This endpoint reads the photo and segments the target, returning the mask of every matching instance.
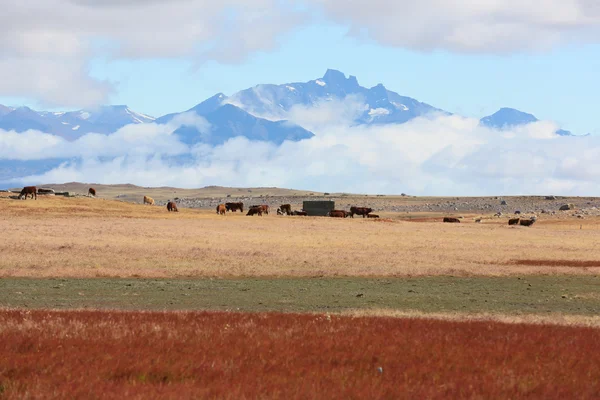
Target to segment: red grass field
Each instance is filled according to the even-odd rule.
[[[212,398],[227,399],[262,398],[364,398],[600,398],[600,355],[597,351],[600,330],[594,328],[432,320],[283,314],[243,314],[216,312],[174,313],[77,311],[19,311],[3,310],[0,317],[0,398]]]

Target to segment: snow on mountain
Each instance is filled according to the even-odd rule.
[[[125,125],[153,122],[154,118],[134,111],[124,105],[110,106],[103,106],[88,110],[52,112],[32,110],[28,107],[21,107],[14,109],[0,105],[0,129],[21,132],[31,129],[53,134],[69,140],[74,140],[83,135],[90,132],[106,134],[112,133]]]
[[[193,113],[204,118],[211,125],[207,132],[201,132],[194,126],[184,125],[174,132],[184,144],[194,144],[201,142],[216,145],[224,143],[228,139],[239,136],[243,136],[251,140],[267,141],[279,144],[286,140],[295,141],[310,138],[314,134],[301,127],[285,121],[272,121],[256,117],[238,107],[224,102],[228,99],[223,93],[219,93],[183,113],[170,114],[157,119],[156,123],[164,124],[169,122],[178,115],[186,113]]]
[[[287,118],[289,111],[296,106],[313,107],[324,101],[343,100],[348,96],[356,97],[365,103],[365,112],[354,122],[362,124],[403,123],[413,118],[435,112],[446,113],[429,105],[388,90],[381,84],[371,88],[367,88],[360,86],[356,77],[351,75],[347,78],[344,73],[329,68],[322,78],[304,82],[288,83],[280,85],[262,84],[239,92],[229,97],[226,101],[243,109],[256,116],[275,120]]]
[[[540,121],[534,115],[511,108],[507,108],[505,107],[491,115],[481,118],[480,124],[484,126],[499,129],[508,129],[514,127]],[[570,131],[560,129],[555,132],[560,136],[575,136]]]

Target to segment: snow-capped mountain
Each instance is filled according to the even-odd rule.
[[[252,140],[258,140],[272,142],[280,145],[285,140],[296,141],[313,137],[313,133],[299,126],[292,124],[287,121],[272,121],[256,117],[249,113],[231,104],[225,103],[227,97],[220,93],[184,112],[185,113],[192,112],[206,119],[210,126],[207,132],[199,132],[195,126],[183,125],[174,132],[183,143],[190,144],[201,142],[213,145],[221,144],[232,137],[243,136]],[[156,120],[156,123],[167,123],[180,114],[175,113],[164,116]]]
[[[363,113],[356,119],[355,123],[368,124],[403,123],[413,118],[433,112],[447,113],[428,104],[419,102],[413,98],[402,96],[395,92],[388,90],[381,84],[368,88],[360,86],[356,77],[351,75],[347,79],[344,73],[329,68],[322,78],[317,79],[302,83],[291,83],[279,85],[263,84],[241,91],[224,100],[241,108],[254,115],[274,119],[285,119],[289,111],[295,106],[317,106],[324,101],[341,100],[351,95],[365,105]]]
[[[498,129],[504,129],[536,122],[540,121],[535,116],[512,108],[502,108],[498,111],[490,116],[483,117],[480,121],[480,125]],[[570,131],[559,129],[555,133],[560,136],[574,136]]]
[[[211,125],[210,131],[201,133],[193,126],[182,126],[175,132],[183,142],[190,144],[201,142],[212,144],[220,144],[233,137],[244,136],[253,140],[263,140],[279,144],[286,140],[295,141],[312,137],[312,133],[300,126],[292,124],[286,120],[294,107],[317,107],[325,102],[346,99],[350,96],[358,104],[362,104],[354,121],[355,124],[395,124],[404,123],[417,117],[434,113],[451,114],[407,96],[402,96],[381,84],[368,88],[361,86],[355,76],[347,76],[340,71],[329,69],[321,78],[303,82],[280,84],[261,84],[238,92],[229,97],[219,93],[187,110],[205,118]],[[128,124],[157,123],[167,123],[180,113],[168,114],[157,119],[134,111],[124,105],[101,106],[95,109],[64,112],[39,112],[26,107],[12,108],[0,105],[0,129],[21,132],[32,129],[60,136],[68,140],[74,140],[89,132],[109,134]],[[485,126],[502,129],[538,121],[535,116],[510,108],[503,108],[494,114],[481,119],[480,123]],[[573,136],[571,132],[560,129],[556,133],[563,136]]]
[[[60,136],[68,140],[74,140],[83,135],[92,132],[106,134],[112,133],[125,125],[152,122],[154,118],[134,111],[123,105],[103,106],[94,109],[64,112],[35,111],[28,107],[21,107],[14,109],[0,105],[0,129],[21,132],[32,129]]]

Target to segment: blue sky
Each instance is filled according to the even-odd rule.
[[[217,92],[223,92],[228,95],[259,83],[280,83],[311,80],[322,76],[327,68],[334,68],[356,76],[363,87],[382,83],[392,90],[454,113],[478,118],[493,113],[505,105],[531,113],[544,120],[552,120],[577,134],[591,133],[600,134],[600,126],[596,119],[597,95],[600,91],[600,81],[597,76],[600,65],[600,46],[592,40],[568,40],[538,47],[536,42],[525,48],[515,45],[506,49],[502,45],[503,37],[489,39],[480,45],[461,41],[448,44],[446,38],[452,34],[442,32],[433,44],[424,41],[437,32],[418,32],[425,38],[415,44],[411,36],[399,45],[394,40],[395,31],[381,33],[376,30],[394,29],[393,22],[388,28],[384,18],[374,27],[370,20],[362,21],[360,15],[337,15],[336,0],[302,2],[296,9],[310,12],[308,20],[277,30],[269,45],[255,44],[252,48],[243,50],[241,58],[229,63],[231,57],[221,57],[218,46],[210,53],[223,60],[205,60],[192,51],[171,54],[162,51],[120,56],[110,52],[105,46],[102,51],[86,53],[82,60],[76,55],[73,61],[83,63],[81,80],[107,81],[111,86],[98,101],[114,104],[126,104],[137,111],[156,116],[189,108]],[[36,90],[5,90],[0,84],[0,104],[16,106],[27,105],[40,109],[75,109],[86,106],[89,98],[49,101],[46,92],[37,95]],[[540,34],[549,35],[547,26],[540,28],[539,16],[528,14],[534,22],[522,29],[534,36]],[[413,12],[424,19],[445,20],[419,9]],[[457,24],[455,31],[466,29],[450,15],[447,20]],[[207,46],[208,41],[199,39],[191,44],[196,47]],[[244,12],[238,12],[227,17],[245,20]],[[117,36],[105,42],[116,43],[124,38]],[[555,15],[548,26],[558,25]],[[492,9],[485,16],[503,11]],[[568,0],[576,8],[580,1]],[[376,1],[392,9],[389,2]],[[524,19],[517,13],[514,20]],[[358,25],[361,34],[354,35]],[[95,39],[96,45],[106,39]],[[200,12],[207,7],[199,5]],[[123,35],[131,34],[125,28]],[[131,4],[144,3],[133,0]],[[281,13],[290,12],[286,7]],[[59,3],[67,0],[52,0]]]

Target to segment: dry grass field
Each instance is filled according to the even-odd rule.
[[[165,207],[135,204],[140,187],[103,187],[100,198],[39,196],[37,200],[18,201],[0,193],[0,327],[0,398],[213,398],[226,399],[263,398],[599,398],[600,360],[595,350],[600,334],[600,246],[600,218],[542,215],[533,227],[507,227],[505,218],[486,217],[478,224],[468,212],[460,224],[443,224],[441,213],[380,212],[381,220],[277,216],[250,217],[234,212],[221,217],[212,210],[180,208],[179,213],[168,213]],[[179,196],[225,196],[227,188],[210,188],[184,194],[172,188],[156,188],[148,193],[158,200]],[[427,199],[389,197],[385,202],[423,202]],[[263,195],[301,195],[265,188]],[[55,189],[86,193],[84,188],[55,185]],[[213,310],[208,312],[184,312],[180,310]]]
[[[34,398],[113,398],[144,399],[160,398],[277,399],[383,398],[472,399],[497,398],[592,399],[600,397],[600,355],[596,352],[600,330],[586,327],[547,326],[480,321],[460,322],[428,319],[355,317],[328,315],[210,313],[162,313],[75,311],[0,311],[0,397],[9,399]]]
[[[210,210],[181,209],[179,213],[169,213],[162,207],[141,205],[105,199],[50,197],[39,196],[38,200],[17,201],[0,196],[0,255],[0,277],[153,277],[338,276],[506,275],[515,274],[598,274],[600,270],[600,248],[597,244],[600,236],[600,219],[568,220],[541,219],[532,227],[508,227],[505,219],[488,219],[477,225],[468,218],[461,224],[442,224],[439,217],[421,222],[408,222],[392,218],[379,220],[292,217],[271,215],[250,217],[235,212],[220,217]]]

